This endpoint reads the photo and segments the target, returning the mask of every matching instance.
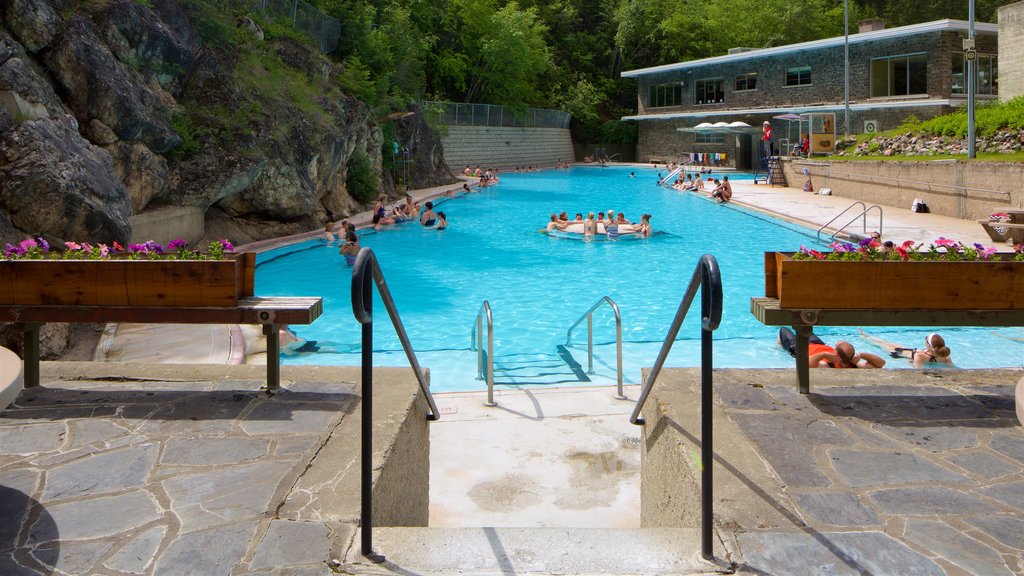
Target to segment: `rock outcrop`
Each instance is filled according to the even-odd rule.
[[[357,148],[368,155],[385,192],[393,190],[392,174],[383,172],[383,135],[370,108],[341,90],[340,68],[311,47],[291,39],[262,39],[257,22],[242,17],[238,22],[248,34],[233,31],[234,21],[224,15],[204,13],[202,5],[174,0],[111,0],[107,2],[69,4],[59,0],[7,0],[0,9],[0,207],[0,242],[16,241],[31,233],[85,241],[126,240],[131,234],[127,217],[167,205],[198,207],[206,213],[211,238],[228,229],[239,233],[238,242],[315,229],[326,218],[338,219],[362,208],[346,188],[349,159]],[[425,186],[452,182],[437,138],[417,114],[396,122],[396,134],[415,154],[406,183]],[[213,39],[205,42],[197,24]]]
[[[840,152],[841,155],[925,156],[966,154],[968,149],[966,138],[947,136],[939,136],[910,132],[893,136],[880,136],[859,144],[853,149]],[[1003,129],[990,136],[977,135],[975,143],[975,151],[983,153],[1014,153],[1024,150],[1024,133],[1015,130]]]

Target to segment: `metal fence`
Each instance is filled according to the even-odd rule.
[[[527,108],[522,110],[504,106],[483,104],[443,102],[424,102],[423,109],[435,115],[438,123],[448,126],[532,127],[551,128],[569,128],[571,113],[558,110]]]
[[[325,14],[318,9],[300,0],[253,0],[253,5],[272,18],[285,18],[290,19],[293,28],[309,36],[318,45],[321,52],[326,53],[332,52],[337,48],[341,32],[341,26],[338,20]]]

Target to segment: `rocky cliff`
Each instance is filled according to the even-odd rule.
[[[350,191],[347,186],[349,162],[356,150],[366,153],[384,191],[393,191],[392,174],[381,155],[385,139],[371,108],[345,93],[343,65],[324,57],[301,40],[285,37],[268,40],[244,11],[227,13],[228,4],[201,0],[94,0],[4,0],[0,5],[0,242],[18,241],[29,235],[44,235],[53,240],[126,241],[131,237],[130,216],[168,205],[198,207],[206,213],[207,237],[228,237],[238,243],[317,228],[327,217],[338,219],[362,208],[358,197],[369,199],[376,191]],[[395,139],[417,143],[409,185],[435,185],[452,181],[437,139],[417,114],[394,122]]]

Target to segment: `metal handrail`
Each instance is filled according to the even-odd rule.
[[[571,327],[567,330],[566,347],[571,346],[573,330],[586,318],[588,329],[587,347],[588,355],[588,374],[593,374],[593,324],[592,320],[593,312],[603,304],[607,303],[613,311],[616,324],[617,381],[617,399],[625,399],[626,397],[623,392],[622,347],[622,325],[620,313],[617,304],[607,295],[601,298],[573,323]]]
[[[878,231],[881,235],[883,227],[883,218],[884,216],[882,207],[878,205],[873,205],[868,207],[859,214],[854,217],[844,225],[836,230],[831,237],[834,238],[840,233],[844,231],[848,226],[857,220],[857,218],[862,218],[862,235],[867,235],[866,214],[872,210],[877,208],[879,213]]]
[[[713,360],[712,353],[713,345],[712,332],[720,325],[722,312],[722,283],[717,260],[711,254],[705,254],[699,260],[653,367],[646,378],[636,405],[630,418],[630,423],[643,426],[645,422],[640,413],[674,343],[679,330],[699,288],[701,292],[701,427],[702,556],[709,560],[713,558],[713,517],[712,512],[713,462],[712,410]]]
[[[845,229],[859,218],[862,218],[862,233],[866,234],[867,230],[866,221],[866,214],[871,210],[877,208],[879,212],[879,226],[878,231],[882,233],[883,217],[883,211],[880,205],[875,204],[869,207],[863,201],[855,201],[825,224],[818,228],[816,232],[816,238],[820,243],[821,239],[821,232],[830,225],[857,205],[861,205],[862,211],[855,215],[852,219],[842,226],[835,230],[830,237],[833,238]]]
[[[487,400],[483,405],[492,407],[497,405],[493,397],[494,370],[493,365],[493,318],[489,302],[484,300],[476,316],[471,333],[471,349],[477,349],[477,379],[485,379],[482,342],[483,334],[482,320],[486,313],[487,323],[487,364],[486,371],[487,393]]]
[[[372,490],[373,450],[372,433],[373,427],[372,392],[373,352],[372,344],[373,324],[372,305],[373,301],[372,284],[376,286],[429,407],[427,420],[438,420],[440,413],[429,389],[429,384],[421,369],[376,258],[371,249],[364,247],[359,252],[353,266],[351,292],[352,309],[356,320],[362,325],[361,366],[362,397],[361,404],[361,553],[376,562],[383,561],[383,557],[372,552]]]

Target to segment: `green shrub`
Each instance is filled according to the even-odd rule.
[[[348,173],[346,183],[349,194],[358,201],[365,204],[373,200],[377,194],[379,183],[370,159],[362,149],[356,148],[348,161]]]

